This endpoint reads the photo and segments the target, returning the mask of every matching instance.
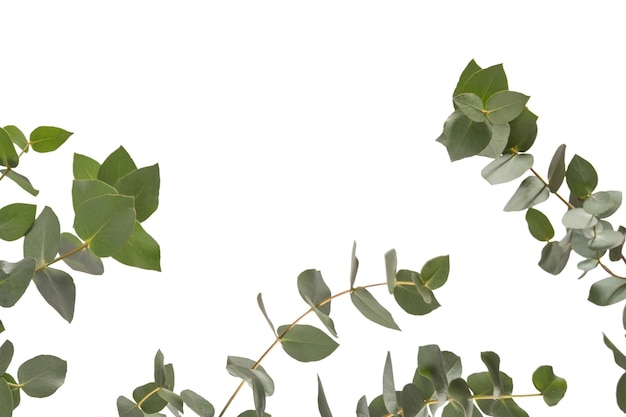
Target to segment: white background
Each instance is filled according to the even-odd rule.
[[[0,313],[17,353],[9,370],[14,375],[20,362],[44,352],[69,360],[66,384],[49,399],[24,398],[16,416],[116,416],[116,398],[151,380],[153,356],[159,347],[176,369],[178,391],[189,387],[209,399],[219,412],[238,382],[225,371],[227,354],[256,359],[274,339],[255,303],[260,291],[275,325],[289,323],[307,309],[297,294],[296,277],[303,269],[319,268],[334,293],[347,289],[351,245],[356,239],[361,266],[357,285],[384,281],[383,253],[395,247],[401,268],[419,270],[427,258],[450,253],[452,271],[447,285],[435,293],[443,307],[424,317],[407,316],[381,287],[373,292],[392,312],[403,332],[384,329],[359,316],[346,297],[332,304],[341,347],[325,362],[304,364],[290,359],[278,348],[262,363],[276,383],[276,394],[268,400],[267,411],[276,416],[317,416],[316,372],[322,378],[334,416],[352,416],[359,396],[373,398],[382,392],[382,372],[386,351],[392,352],[398,388],[412,379],[419,345],[435,343],[462,356],[465,376],[485,370],[479,352],[491,349],[501,355],[501,369],[514,378],[516,394],[534,392],[530,379],[534,368],[548,363],[570,383],[562,404],[550,409],[537,397],[519,402],[533,416],[620,416],[613,396],[620,371],[602,342],[602,331],[625,349],[620,306],[599,308],[586,301],[589,285],[606,274],[596,270],[579,282],[575,255],[562,275],[552,277],[537,266],[542,244],[530,237],[522,214],[501,211],[519,182],[491,187],[479,174],[487,159],[477,158],[450,164],[444,147],[434,141],[452,109],[451,94],[466,63],[473,58],[484,67],[504,62],[511,89],[530,95],[529,108],[539,115],[539,136],[533,150],[536,170],[545,174],[554,149],[566,142],[568,160],[576,153],[593,162],[600,175],[599,191],[623,188],[624,28],[621,2],[455,1],[422,2],[332,1],[129,2],[25,1],[1,4],[0,124],[15,124],[27,133],[39,125],[59,126],[76,133],[55,154],[27,154],[18,169],[42,191],[35,200],[7,180],[1,182],[0,205],[18,201],[53,207],[65,232],[71,230],[71,164],[74,151],[101,160],[122,144],[141,167],[159,162],[162,177],[160,208],[144,226],[161,244],[163,273],[142,271],[105,260],[105,275],[97,277],[76,273],[77,301],[74,323],[66,324],[31,286],[16,306]],[[539,207],[551,215],[560,239],[563,205],[553,198]],[[244,389],[226,415],[234,416],[253,405],[249,388]],[[0,242],[1,259],[20,260],[21,243]],[[625,222],[620,211],[611,219],[615,225]]]

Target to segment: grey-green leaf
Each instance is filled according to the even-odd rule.
[[[499,368],[500,364],[500,359],[498,355],[494,352],[487,351],[485,352],[481,352],[481,359],[488,369],[489,374],[492,380],[493,388],[493,396],[497,398],[504,390],[502,382],[500,378],[500,372]]]
[[[532,380],[534,385],[542,394],[544,400],[548,406],[553,406],[559,403],[564,396],[567,389],[567,383],[564,379],[555,375],[552,367],[546,365],[538,368],[533,374]]]
[[[32,397],[41,398],[52,395],[64,383],[67,370],[67,362],[55,356],[47,355],[39,355],[23,363],[18,369],[18,379],[22,389],[26,394]]]
[[[495,124],[500,124],[509,123],[520,115],[524,109],[530,97],[520,93],[506,90],[497,92],[490,96],[487,100],[485,107],[487,111],[487,116],[490,121]]]
[[[575,154],[570,162],[566,171],[566,181],[572,194],[584,200],[591,194],[597,185],[598,179],[597,174],[593,166],[587,161]]]
[[[511,211],[520,211],[538,204],[548,199],[549,195],[549,191],[543,182],[534,176],[530,176],[524,179],[514,194],[504,207],[504,211],[510,212]]]
[[[397,265],[397,258],[395,249],[392,249],[384,254],[385,262],[386,278],[387,286],[389,293],[393,295],[395,285]]]
[[[623,354],[608,338],[604,333],[603,335],[603,340],[606,346],[613,352],[615,363],[619,366],[624,370],[626,370],[626,355]]]
[[[105,182],[110,185],[114,186],[120,179],[137,169],[137,167],[131,157],[125,149],[125,148],[121,146],[110,154],[101,165],[98,172],[98,179]]]
[[[356,256],[356,241],[354,241],[353,244],[351,258],[350,279],[350,286],[351,290],[354,286],[354,284],[356,279],[359,263],[358,259]]]
[[[565,227],[571,229],[586,229],[590,228],[594,226],[598,223],[598,218],[591,214],[587,212],[582,208],[575,208],[567,211],[562,218],[562,222]]]
[[[396,393],[393,372],[391,359],[390,354],[388,351],[385,363],[383,375],[383,399],[385,406],[386,410],[391,414],[396,415],[398,408],[398,399]]]
[[[540,260],[538,264],[545,271],[554,275],[558,275],[565,267],[568,261],[571,250],[570,246],[565,246],[556,241],[547,242],[542,251]]]
[[[19,163],[19,158],[14,145],[9,135],[4,128],[0,128],[0,165],[12,168],[16,167]]]
[[[626,280],[614,277],[611,276],[596,282],[591,286],[588,298],[589,301],[597,305],[602,306],[611,305],[626,299]]]
[[[161,271],[160,260],[160,246],[156,240],[149,234],[145,230],[139,221],[135,219],[133,231],[127,240],[123,245],[112,257],[123,264],[144,269],[157,271]]]
[[[605,218],[614,214],[621,205],[622,201],[622,193],[619,191],[609,191],[607,192],[599,192],[593,194],[584,200],[583,207],[587,212],[601,218]]]
[[[160,181],[160,173],[158,164],[141,168],[133,171],[119,179],[117,183],[115,183],[115,187],[120,194],[134,197],[134,204],[138,221],[142,222],[148,218],[158,208]]]
[[[281,345],[287,354],[296,360],[304,362],[315,361],[323,359],[331,354],[339,345],[322,331],[310,325],[297,324],[285,334],[289,326],[287,325],[280,326],[277,331],[280,336]]]
[[[13,181],[20,187],[27,192],[33,196],[37,196],[39,192],[38,190],[34,188],[30,181],[24,176],[18,173],[13,170],[8,170],[4,169],[0,171],[0,173],[4,174]]]
[[[41,270],[36,271],[34,275],[33,280],[42,296],[63,318],[69,322],[73,319],[75,303],[76,289],[72,277],[66,272],[48,267]]]
[[[418,370],[420,374],[428,378],[432,383],[436,390],[438,399],[443,400],[447,399],[448,389],[448,384],[441,351],[437,345],[426,345],[424,346],[420,346],[418,352]]]
[[[35,272],[36,262],[34,258],[25,258],[16,263],[11,263],[4,261],[0,261],[0,306],[5,307],[12,307],[19,300],[26,290]]]
[[[481,175],[492,185],[508,182],[517,178],[532,167],[534,160],[533,156],[529,154],[504,154],[490,163],[481,171]]]
[[[14,405],[11,390],[7,383],[4,379],[0,378],[0,417],[12,417]]]
[[[35,221],[32,227],[25,236],[24,241],[24,257],[31,257],[36,259],[38,265],[46,264],[54,259],[58,252],[60,241],[60,226],[59,221],[55,213],[47,205],[42,211]]]
[[[566,172],[565,159],[564,161],[566,146],[567,145],[563,144],[558,147],[553,156],[551,162],[549,166],[548,175],[549,188],[552,193],[556,193],[562,184],[565,177]]]
[[[489,143],[492,137],[492,130],[488,123],[475,122],[468,118],[461,110],[456,110],[444,123],[443,134],[436,140],[445,146],[448,152],[451,162],[479,154]]]
[[[101,275],[104,271],[104,267],[101,258],[94,254],[88,247],[84,246],[83,242],[75,236],[70,233],[62,233],[60,240],[59,253],[65,255],[72,252],[73,254],[64,258],[63,261],[74,270],[94,275]]]
[[[0,375],[3,375],[6,371],[13,357],[14,351],[14,347],[12,343],[7,339],[0,347]]]
[[[117,400],[117,406],[119,417],[145,417],[144,413],[138,408],[136,403],[123,396],[119,396]]]
[[[351,300],[354,306],[368,319],[385,327],[397,330],[400,330],[399,326],[395,322],[390,312],[381,305],[366,288],[359,287],[350,293]]]
[[[471,120],[475,122],[485,122],[486,120],[485,113],[483,107],[482,99],[475,94],[471,93],[463,93],[453,98],[454,103],[461,112],[467,117]]]
[[[300,295],[308,304],[316,305],[324,314],[329,315],[331,308],[329,299],[331,295],[331,291],[326,284],[323,279],[320,271],[311,269],[301,272],[297,279],[297,284]],[[327,302],[321,306],[320,304],[325,301]]]
[[[201,396],[191,390],[187,389],[181,392],[181,396],[185,404],[194,412],[201,417],[213,417],[215,413],[215,410],[212,404]]]
[[[444,255],[433,258],[427,261],[422,268],[420,272],[420,276],[424,286],[432,290],[439,288],[445,284],[448,278],[450,268],[449,255]]]
[[[618,231],[608,230],[603,230],[597,233],[588,243],[589,248],[593,250],[605,250],[614,248],[618,247],[624,243],[624,235]]]
[[[260,292],[257,296],[257,303],[262,313],[270,327],[273,333],[276,335],[276,333],[275,328],[268,315],[265,308],[262,298],[262,294]]]
[[[318,374],[317,378],[318,384],[318,408],[321,417],[333,417],[327,401],[322,384],[321,380]]]
[[[36,206],[31,204],[16,203],[0,208],[0,239],[8,241],[13,241],[18,239],[25,235],[32,226],[35,220]]]

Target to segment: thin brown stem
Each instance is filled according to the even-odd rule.
[[[70,251],[54,259],[48,263],[43,264],[36,268],[35,271],[37,271],[42,270],[55,263],[71,256],[79,252],[85,248],[89,246],[89,242],[83,242],[81,245]]]
[[[573,209],[575,207],[574,206],[562,197],[558,192],[554,192],[553,194],[555,194],[563,203],[567,205],[569,209]],[[531,167],[530,170],[547,188],[550,184],[546,181]]]

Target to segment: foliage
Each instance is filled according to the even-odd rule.
[[[626,228],[614,228],[607,220],[621,205],[622,196],[620,191],[596,191],[599,182],[595,167],[577,154],[566,165],[564,144],[554,154],[545,179],[536,172],[530,150],[537,136],[537,116],[526,107],[530,97],[510,89],[502,64],[483,69],[472,60],[462,73],[453,94],[453,113],[449,116],[437,141],[444,145],[452,162],[477,155],[492,159],[480,173],[491,185],[514,181],[529,172],[505,206],[504,211],[523,211],[531,236],[544,243],[538,265],[547,272],[558,275],[565,267],[572,251],[584,258],[578,265],[583,275],[600,266],[609,276],[591,285],[588,300],[603,307],[626,299],[626,278],[613,273],[604,260],[626,262],[622,250]],[[0,238],[11,242],[23,238],[23,259],[14,262],[0,261],[0,306],[14,307],[32,280],[45,300],[66,321],[72,322],[76,292],[73,279],[67,271],[50,267],[61,260],[72,270],[92,274],[104,273],[102,258],[110,257],[129,266],[160,271],[160,251],[158,243],[141,226],[158,208],[159,184],[159,165],[138,168],[122,146],[100,163],[84,155],[74,155],[72,197],[74,214],[73,233],[63,232],[52,208],[44,207],[38,215],[34,204],[14,203],[0,208]],[[393,249],[384,254],[385,280],[356,286],[359,262],[353,243],[347,289],[333,293],[317,269],[304,270],[296,279],[298,291],[307,309],[291,322],[275,327],[266,310],[261,293],[256,301],[276,340],[255,360],[231,355],[226,360],[226,372],[242,381],[218,415],[223,416],[245,383],[251,388],[253,407],[240,413],[240,417],[266,416],[266,398],[275,392],[274,381],[260,363],[273,348],[280,345],[287,355],[300,362],[322,361],[338,348],[336,324],[331,315],[332,300],[348,295],[355,308],[367,319],[388,329],[401,330],[390,312],[373,293],[383,287],[406,313],[423,317],[440,307],[434,292],[446,284],[451,269],[448,254],[427,260],[419,270],[399,269],[397,255]],[[464,377],[460,357],[435,345],[419,346],[414,377],[397,390],[391,356],[388,352],[382,371],[382,392],[370,402],[364,395],[356,404],[356,415],[362,417],[428,417],[440,411],[442,417],[522,417],[528,414],[516,403],[521,397],[541,396],[549,407],[558,404],[568,390],[566,381],[555,374],[551,366],[541,364],[531,376],[536,393],[514,394],[512,377],[500,370],[500,356],[490,351],[480,353],[486,369]],[[154,357],[154,377],[133,390],[132,395],[117,397],[119,417],[162,416],[165,409],[177,417],[189,410],[202,417],[214,417],[216,409],[208,400],[188,388],[176,393],[174,368],[159,349]],[[50,355],[39,355],[23,363],[17,370],[17,379],[7,372],[13,356],[13,344],[7,340],[0,348],[0,417],[10,417],[20,401],[20,392],[35,398],[52,395],[65,381],[67,362]],[[13,125],[0,129],[0,164],[5,167],[0,173],[34,196],[38,192],[26,177],[14,171],[29,148],[37,152],[54,152],[72,133],[53,127],[37,127],[28,138]],[[560,240],[554,240],[555,231],[550,219],[535,207],[553,194],[567,207],[561,220],[566,232]],[[321,380],[318,376],[318,410],[322,417],[333,416]],[[616,364],[626,371],[626,357],[605,335],[604,342],[613,353]],[[626,413],[626,374],[617,383],[617,404]],[[321,324],[317,327],[300,323],[308,314],[314,314]],[[570,194],[566,199],[559,193],[565,181]]]

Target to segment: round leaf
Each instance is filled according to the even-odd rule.
[[[26,234],[33,224],[35,220],[36,206],[30,204],[15,203],[6,206],[0,209],[0,239],[11,241],[19,239]]]
[[[470,119],[461,111],[457,110],[445,121],[442,135],[436,140],[445,146],[448,152],[451,161],[455,161],[478,154],[487,146],[492,136],[492,132],[489,124],[485,123],[475,122]]]
[[[584,200],[591,194],[597,185],[598,179],[597,174],[593,166],[587,161],[575,154],[568,166],[566,173],[566,181],[572,194]]]
[[[542,394],[544,400],[548,406],[553,406],[559,403],[564,396],[567,389],[567,384],[565,380],[555,375],[551,366],[541,366],[533,373],[532,380],[534,385]]]
[[[590,228],[594,226],[598,223],[598,218],[591,214],[587,212],[582,208],[575,208],[567,211],[563,217],[562,222],[565,227],[571,229],[586,229]]]
[[[565,160],[564,160],[566,145],[562,144],[557,149],[552,159],[549,167],[548,176],[549,188],[552,193],[556,193],[562,184],[566,173]]]
[[[603,306],[611,305],[626,299],[626,280],[614,277],[608,277],[593,284],[590,289],[588,300],[597,305]]]
[[[492,123],[497,124],[502,124],[510,122],[521,114],[530,97],[515,91],[498,91],[489,98],[486,103],[487,116]]]
[[[481,175],[492,185],[508,182],[520,177],[525,172],[532,167],[534,160],[533,156],[529,154],[505,154],[496,159],[489,164],[481,171]]]
[[[52,395],[64,383],[67,370],[67,362],[55,356],[45,355],[39,355],[23,363],[19,368],[17,373],[19,382],[23,391],[28,395],[32,397],[41,398]]]
[[[538,210],[531,208],[529,208],[526,214],[525,218],[527,222],[529,230],[532,236],[538,240],[547,242],[554,237],[554,230],[549,220],[543,213]]]
[[[420,273],[421,280],[426,287],[432,290],[439,288],[444,285],[448,278],[449,272],[450,270],[449,255],[435,257],[429,260],[424,265]]]
[[[331,354],[339,345],[322,331],[315,327],[308,325],[303,325],[299,324],[290,329],[286,334],[282,334],[289,328],[288,324],[278,327],[278,334],[283,335],[280,339],[281,345],[287,354],[297,360],[302,362],[317,361],[323,359]]]

